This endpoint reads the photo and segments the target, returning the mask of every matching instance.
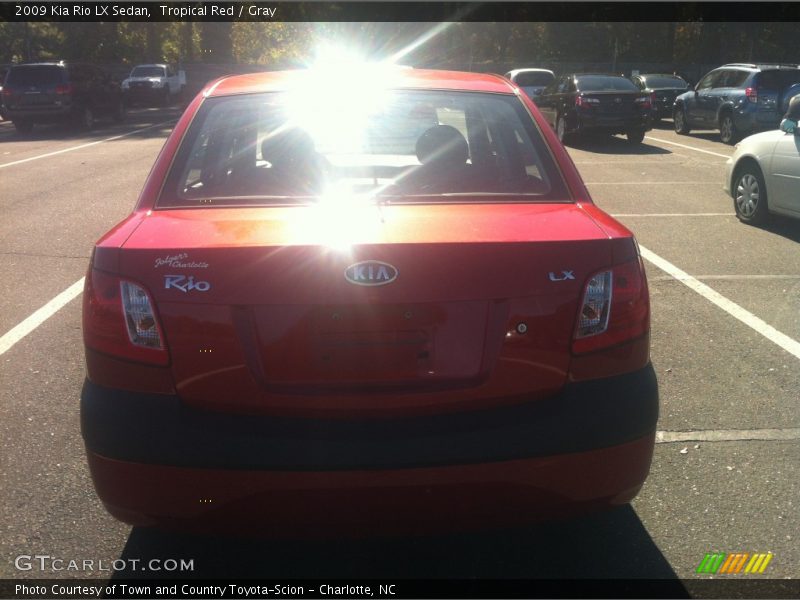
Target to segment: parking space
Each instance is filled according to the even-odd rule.
[[[630,507],[568,523],[509,531],[408,540],[345,541],[283,545],[202,538],[131,529],[109,517],[96,498],[86,469],[76,407],[84,374],[79,297],[70,302],[0,356],[0,472],[3,482],[0,551],[0,578],[30,577],[14,568],[14,557],[22,553],[102,558],[165,556],[195,558],[198,576],[310,576],[511,577],[572,576],[562,559],[569,552],[573,566],[584,556],[590,577],[696,577],[694,570],[707,551],[773,552],[769,578],[797,577],[800,554],[797,543],[800,532],[800,359],[654,264],[646,262],[652,302],[652,358],[659,380],[662,405],[658,429],[663,433],[646,486]],[[734,216],[731,199],[721,190],[726,158],[733,151],[710,134],[675,135],[666,123],[650,132],[641,146],[631,146],[622,138],[578,143],[568,149],[597,204],[634,231],[642,247],[695,278],[790,339],[800,341],[800,230],[797,223],[778,222],[761,229],[743,225]],[[87,135],[48,130],[23,140],[0,122],[0,275],[0,336],[84,275],[92,242],[128,213],[177,113],[168,109],[135,111],[127,123]]]

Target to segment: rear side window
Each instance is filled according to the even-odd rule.
[[[588,76],[577,76],[577,89],[580,91],[590,92],[597,91],[638,91],[638,88],[629,79],[621,77],[603,76],[597,76],[592,75]]]
[[[761,88],[765,89],[778,91],[797,83],[800,83],[800,69],[788,69],[784,70],[769,70],[761,71],[757,76],[756,81],[756,85]]]
[[[737,70],[727,70],[722,73],[720,78],[713,87],[720,88],[735,88],[743,86],[745,82],[751,74],[750,72]]]
[[[504,201],[571,201],[545,141],[517,96],[485,93],[396,90],[381,98],[380,105],[369,110],[335,110],[330,115],[320,102],[298,101],[286,92],[212,98],[205,100],[181,144],[158,204],[158,208],[218,205],[270,205],[325,200],[341,201],[361,197],[382,197],[387,204],[411,201],[416,197],[466,200],[489,196]]]
[[[553,81],[555,77],[551,74],[546,72],[524,72],[516,75],[515,82],[519,87],[542,87],[550,85]]]
[[[7,85],[31,86],[48,85],[62,83],[64,80],[65,68],[53,65],[25,65],[11,68],[7,77]]]

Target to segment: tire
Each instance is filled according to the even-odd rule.
[[[627,137],[627,142],[632,145],[642,143],[644,139],[645,135],[645,130],[641,129],[635,130],[629,130],[626,135]]]
[[[126,102],[121,98],[116,107],[112,116],[113,120],[118,123],[121,123],[125,121],[127,116],[127,107]]]
[[[762,172],[755,163],[746,163],[736,169],[733,179],[732,190],[734,208],[737,218],[744,223],[755,225],[763,224],[768,218],[769,211],[768,206],[767,191]]]
[[[169,107],[171,103],[171,96],[168,86],[163,93],[161,100],[161,105],[164,107]]]
[[[80,129],[88,131],[94,127],[94,114],[89,107],[83,107],[78,115],[78,125]]]
[[[676,133],[682,135],[686,135],[690,133],[691,129],[688,122],[686,118],[685,110],[681,107],[676,107],[673,112],[674,129]]]
[[[740,133],[733,119],[732,114],[726,113],[721,116],[719,124],[720,132],[720,139],[724,144],[733,145],[739,141],[740,137]]]
[[[22,120],[14,120],[13,124],[17,132],[21,134],[26,134],[30,133],[33,129],[34,124],[32,121]]]
[[[556,133],[559,140],[565,145],[569,144],[571,140],[571,136],[566,131],[566,121],[564,116],[558,115],[556,122]]]

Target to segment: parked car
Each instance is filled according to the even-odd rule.
[[[796,65],[774,65],[747,63],[733,63],[714,69],[703,77],[694,89],[677,97],[673,111],[675,131],[680,134],[688,134],[693,129],[719,129],[721,141],[727,144],[734,144],[743,137],[758,131],[776,128],[790,98],[800,93],[800,68]]]
[[[168,64],[144,64],[135,66],[128,77],[122,83],[122,90],[129,105],[140,102],[157,102],[164,105],[169,105],[174,98],[180,95],[186,83],[185,72],[177,70]]]
[[[3,64],[0,68],[0,120],[4,120],[3,111],[3,100],[2,91],[4,83],[9,67],[9,66]]]
[[[633,233],[594,205],[574,165],[529,98],[517,95],[507,79],[486,74],[349,66],[346,72],[308,70],[231,76],[211,82],[189,105],[158,156],[134,212],[96,243],[86,281],[82,316],[88,376],[81,397],[82,429],[95,488],[109,512],[126,523],[283,536],[356,535],[482,528],[528,522],[620,505],[635,497],[647,475],[653,450],[658,408],[657,382],[649,360],[649,300],[645,273]],[[431,116],[436,120],[419,134],[415,128]]]
[[[6,77],[2,93],[4,118],[11,120],[18,131],[22,133],[30,132],[35,124],[60,121],[70,121],[90,130],[98,116],[106,116],[118,121],[125,119],[125,108],[118,84],[106,70],[90,64],[61,62],[20,64],[11,66]]]
[[[670,74],[638,74],[630,78],[639,89],[651,94],[651,100],[653,107],[653,120],[657,121],[667,117],[672,117],[674,101],[677,96],[685,92],[689,87],[686,81],[679,76]]]
[[[555,79],[554,71],[538,68],[513,69],[504,75],[522,89],[531,99],[535,101],[537,96],[549,85],[553,83]]]
[[[630,143],[641,143],[645,134],[652,126],[652,102],[650,94],[641,91],[627,78],[615,75],[586,73],[565,75],[560,77],[539,95],[537,104],[543,116],[556,130],[559,140],[568,141],[571,136],[589,133],[613,134],[624,133]]]
[[[800,218],[800,126],[800,96],[795,96],[791,102],[781,129],[752,135],[738,144],[734,153],[728,161],[724,189],[732,196],[737,217],[745,223],[762,224],[770,213]]]

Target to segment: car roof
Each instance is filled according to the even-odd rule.
[[[510,83],[499,75],[482,73],[418,69],[404,67],[387,67],[394,70],[392,88],[472,91],[513,94],[516,90]],[[204,91],[205,95],[211,97],[249,93],[285,91],[291,88],[295,82],[309,75],[313,76],[313,70],[295,70],[291,71],[277,71],[228,76],[213,82]],[[369,81],[367,73],[364,81]]]
[[[679,75],[675,74],[667,73],[640,73],[635,76],[642,77],[663,77],[678,78],[683,79],[683,77]]]

